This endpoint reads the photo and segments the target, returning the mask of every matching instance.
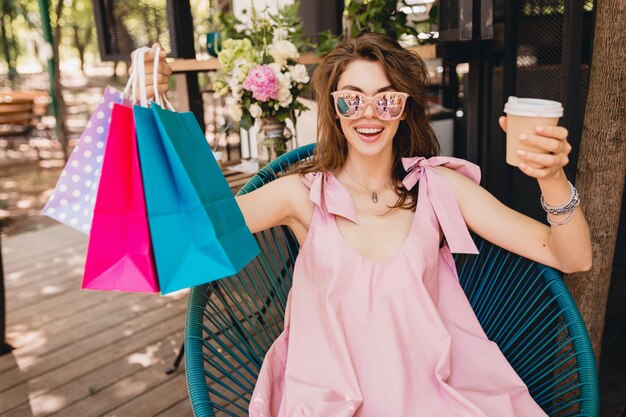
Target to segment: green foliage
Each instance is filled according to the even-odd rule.
[[[301,3],[297,0],[293,3],[278,8],[276,13],[270,13],[269,6],[259,11],[254,8],[242,10],[243,16],[241,19],[237,17],[232,13],[219,12],[217,16],[223,39],[249,39],[256,50],[266,50],[268,45],[268,40],[272,41],[272,35],[276,33],[276,29],[288,32],[288,38],[296,47],[301,52],[312,50],[315,46],[303,35],[302,18],[297,14]]]
[[[429,32],[432,24],[436,22],[438,18],[437,5],[433,5],[429,13],[429,18],[425,21],[414,23],[409,21],[407,14],[401,11],[401,7],[408,6],[406,1],[384,0],[347,0],[344,12],[344,32],[342,36],[335,36],[329,31],[321,32],[318,36],[318,43],[316,52],[317,56],[325,56],[345,38],[353,38],[364,32],[372,32],[387,35],[399,41],[403,35],[416,36],[420,32]],[[430,40],[421,40],[420,43],[426,43]]]
[[[64,0],[66,7],[63,8],[62,18],[58,23],[63,25],[62,30],[62,37],[70,40],[70,43],[77,53],[81,62],[81,67],[84,67],[84,58],[87,47],[95,50],[96,46],[94,41],[96,38],[95,23],[94,18],[92,2],[88,0]]]
[[[318,42],[316,50],[316,55],[321,56],[325,56],[334,48],[340,43],[341,37],[336,36],[329,30],[324,31],[318,34]]]
[[[23,49],[23,45],[20,41],[20,35],[25,30],[32,26],[28,19],[28,10],[24,1],[10,0],[0,0],[0,58],[7,64],[10,76],[16,75],[17,60]]]
[[[254,124],[254,120],[250,114],[251,113],[245,112],[242,117],[240,121],[240,127],[247,130],[251,129]]]
[[[387,35],[397,40],[402,34],[413,35],[418,35],[414,27],[408,24],[407,19],[407,15],[399,10],[402,6],[409,6],[405,1],[385,0],[349,0],[346,5],[345,12],[348,22],[347,35],[352,38],[363,32],[373,32]]]
[[[0,53],[0,60],[8,64],[10,70],[15,69],[18,59],[28,53],[36,55],[43,41],[43,35],[41,31],[41,15],[38,0],[0,0]],[[53,26],[57,23],[61,26],[61,44],[65,53],[81,56],[86,52],[97,52],[97,45],[94,19],[93,15],[92,0],[50,0],[50,6],[51,22]],[[55,12],[58,1],[63,1],[62,16],[56,16]]]
[[[303,29],[302,18],[299,14],[300,2],[296,0],[293,4],[289,4],[279,8],[277,13],[273,15],[270,15],[270,19],[275,22],[276,26],[280,28],[288,28],[290,33],[289,36],[290,41],[297,47],[298,51],[302,52],[312,50],[315,46],[308,38],[303,35]]]

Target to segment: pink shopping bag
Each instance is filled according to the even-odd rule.
[[[90,233],[93,212],[100,176],[106,139],[109,128],[109,120],[114,103],[123,103],[125,94],[111,87],[107,87],[104,92],[102,100],[91,117],[60,176],[53,193],[49,198],[42,213],[84,233]]]
[[[154,264],[145,205],[143,186],[138,157],[132,108],[116,103],[113,107],[100,179],[89,241],[82,288],[88,289],[130,291],[134,292],[158,292],[159,290]]]

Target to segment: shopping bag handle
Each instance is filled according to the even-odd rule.
[[[145,53],[150,48],[137,48],[131,55],[133,71],[131,71],[128,81],[123,92],[124,96],[132,100],[133,104],[137,102],[137,94],[136,92],[139,72],[139,68],[143,66],[143,57]],[[143,56],[139,59],[139,55],[143,52]]]
[[[157,46],[155,52],[155,58],[153,64],[153,81],[154,99],[155,103],[160,106],[164,106],[162,101],[161,96],[158,91],[158,68],[160,60],[160,50],[161,52],[160,46]]]
[[[130,73],[128,81],[123,91],[124,98],[128,98],[131,88],[133,85],[135,81],[136,75],[136,70],[135,63],[136,59],[135,54],[131,54],[131,57],[133,69],[134,70]]]
[[[166,108],[171,111],[175,111],[174,107],[172,105],[165,94],[160,94],[160,99],[162,102],[165,108]]]
[[[145,63],[145,56],[146,52],[150,50],[149,48],[140,48],[137,55],[138,55],[137,59],[139,63],[138,68],[138,79],[137,79],[139,90],[139,102],[142,107],[149,107],[147,96],[146,78]]]
[[[132,70],[123,93],[125,97],[130,98],[133,104],[138,104],[143,107],[149,107],[150,103],[147,97],[146,77],[145,64],[145,54],[151,50],[148,46],[135,49],[131,55],[133,71]],[[170,110],[175,111],[172,105],[165,94],[158,93],[158,67],[160,59],[161,48],[157,46],[155,52],[155,57],[153,65],[153,76],[154,102],[160,106],[165,107]]]
[[[130,96],[133,104],[137,104],[137,103],[143,107],[149,107],[147,96],[145,64],[145,54],[152,49],[146,47],[136,49],[131,55],[132,59],[133,72],[132,71],[124,91],[124,96],[129,96],[129,89],[130,91]]]

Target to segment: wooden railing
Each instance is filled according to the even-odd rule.
[[[205,60],[189,59],[176,59],[168,61],[174,73],[213,71],[219,69],[219,62],[217,58],[210,58]],[[432,59],[436,58],[436,45],[425,45],[408,48],[413,52],[417,54],[423,59]],[[310,53],[300,55],[299,63],[306,65],[311,65],[320,63],[322,58]]]

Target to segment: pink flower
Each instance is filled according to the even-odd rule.
[[[258,65],[250,69],[243,83],[243,89],[253,92],[253,98],[260,101],[265,102],[278,97],[279,83],[272,69],[266,65]]]

